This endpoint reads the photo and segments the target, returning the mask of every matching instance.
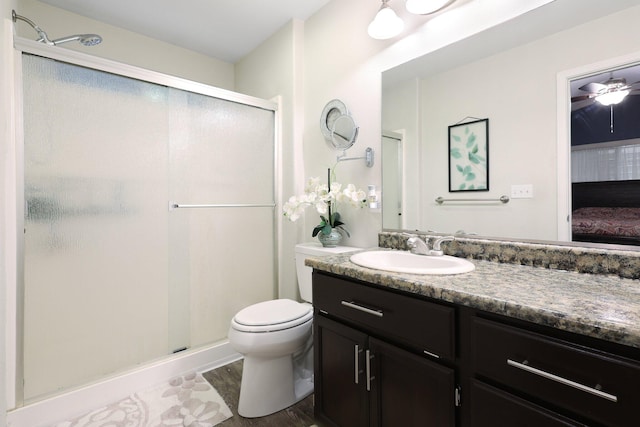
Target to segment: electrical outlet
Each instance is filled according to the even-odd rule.
[[[533,184],[527,184],[523,185],[511,185],[511,198],[514,199],[533,198]]]

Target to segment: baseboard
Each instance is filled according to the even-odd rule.
[[[42,400],[8,412],[7,417],[7,427],[42,427],[66,420],[114,402],[135,392],[161,383],[174,377],[191,371],[204,372],[240,359],[241,355],[233,351],[227,340],[214,345],[177,354],[162,360],[110,378]]]

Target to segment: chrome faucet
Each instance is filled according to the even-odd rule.
[[[418,255],[433,256],[441,256],[444,254],[441,248],[442,242],[447,241],[453,241],[455,236],[447,236],[436,238],[433,244],[433,248],[430,250],[428,244],[417,236],[412,235],[407,240],[407,244],[410,248],[410,252]]]
[[[446,241],[451,241],[455,240],[454,236],[444,236],[436,239],[433,244],[433,249],[429,252],[432,252],[428,255],[442,256],[443,255],[443,251],[441,249],[441,244]]]
[[[415,235],[407,239],[407,244],[410,248],[410,252],[419,255],[427,255],[430,250],[426,242],[421,239]]]

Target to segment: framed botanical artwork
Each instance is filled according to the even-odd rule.
[[[488,149],[489,137],[489,119],[481,119],[474,121],[452,125],[448,127],[449,169],[449,192],[476,191],[489,191],[489,153]]]

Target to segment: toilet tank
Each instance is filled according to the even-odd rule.
[[[297,244],[295,248],[296,266],[298,285],[301,297],[305,301],[312,302],[312,268],[305,265],[305,259],[311,257],[326,256],[355,251],[359,250],[359,248],[344,246],[339,246],[330,248],[324,247],[318,242],[308,243]]]

